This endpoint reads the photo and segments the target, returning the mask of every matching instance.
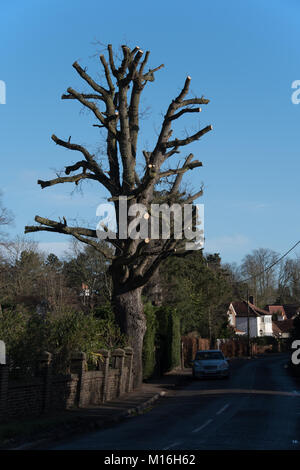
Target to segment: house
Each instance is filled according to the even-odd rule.
[[[300,306],[296,304],[286,304],[284,305],[268,305],[264,308],[272,314],[273,336],[280,338],[286,338],[290,337],[290,334],[293,328],[293,319],[299,314],[300,310]]]
[[[283,305],[266,305],[264,309],[267,311],[269,311],[272,316],[273,320],[278,321],[284,321],[288,319]]]
[[[249,337],[268,336],[273,336],[272,319],[271,313],[258,307],[253,304],[253,299],[252,302],[242,301],[231,302],[228,309],[227,314],[229,319],[229,323],[238,335],[248,334],[248,316],[249,318]]]
[[[269,311],[273,316],[273,320],[277,321],[281,321],[293,319],[300,313],[300,305],[298,304],[286,304],[282,305],[266,305],[264,309]]]
[[[80,293],[80,296],[87,297],[91,296],[90,295],[90,290],[88,285],[82,282],[82,289]]]

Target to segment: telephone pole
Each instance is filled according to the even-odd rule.
[[[250,326],[249,309],[249,288],[247,283],[247,355],[249,358],[250,354]]]

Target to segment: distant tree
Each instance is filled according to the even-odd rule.
[[[278,273],[277,267],[276,265],[270,269],[265,270],[278,260],[279,256],[278,254],[272,250],[263,248],[252,250],[252,253],[245,256],[241,265],[241,273],[244,279],[252,278],[247,281],[249,288],[249,294],[254,296],[254,300],[257,305],[263,307],[267,304],[273,302],[276,296]]]
[[[79,299],[80,299],[85,311],[93,311],[97,305],[103,304],[111,300],[112,292],[112,287],[111,276],[109,273],[110,264],[101,252],[95,251],[93,247],[87,246],[81,251],[74,258],[64,263],[63,271],[69,286],[75,290]],[[87,286],[88,290],[88,296],[83,296],[83,285]]]
[[[0,304],[15,305],[21,305],[35,306],[42,298],[41,286],[42,276],[42,266],[44,259],[42,254],[38,252],[36,244],[30,241],[25,241],[20,237],[6,245],[3,251],[3,262],[1,270]]]
[[[13,309],[24,309],[31,312],[37,311],[43,314],[47,312],[58,313],[65,309],[73,309],[77,307],[76,302],[76,294],[71,292],[71,289],[66,286],[66,281],[62,269],[62,264],[54,254],[50,255],[45,260],[45,255],[38,251],[38,246],[33,242],[19,238],[14,241],[9,243],[3,251],[3,261],[0,266],[0,304]]]
[[[296,257],[294,260],[289,258],[282,260],[279,266],[278,286],[276,303],[281,304],[296,303],[300,302],[300,258]]]
[[[173,258],[166,261],[161,267],[160,272],[163,288],[163,302],[175,307],[181,318],[181,323],[182,333],[187,333],[196,330],[204,337],[210,337],[212,344],[226,322],[226,314],[228,307],[228,303],[233,300],[233,294],[231,281],[227,269],[223,268],[219,254],[203,256],[202,252],[200,251],[193,254],[189,254],[184,258]]]
[[[56,254],[50,253],[47,258],[45,264],[50,267],[55,269],[59,269],[62,265],[61,261],[59,259]]]

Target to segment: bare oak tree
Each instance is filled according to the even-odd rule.
[[[201,109],[199,105],[210,103],[208,99],[193,97],[187,99],[191,78],[187,77],[180,93],[170,104],[163,119],[157,139],[152,148],[141,152],[145,161],[143,174],[139,175],[137,169],[138,138],[140,130],[140,101],[142,92],[149,82],[154,82],[154,75],[163,65],[145,71],[150,52],[144,53],[138,46],[131,50],[127,45],[122,45],[122,58],[117,62],[111,45],[107,46],[107,58],[101,53],[100,59],[106,78],[106,86],[99,84],[76,61],[73,65],[74,69],[91,88],[91,93],[81,93],[70,87],[61,99],[76,100],[93,113],[98,122],[94,126],[104,130],[106,137],[106,149],[109,171],[105,172],[95,156],[88,151],[84,146],[64,140],[52,134],[52,140],[58,145],[80,153],[84,158],[65,168],[65,175],[48,181],[38,180],[38,184],[43,188],[62,183],[78,183],[86,179],[95,180],[106,188],[118,214],[120,196],[126,197],[129,209],[132,204],[140,203],[150,209],[150,204],[156,202],[190,204],[202,194],[202,188],[194,194],[180,192],[183,175],[188,171],[202,166],[201,162],[194,159],[193,153],[186,156],[182,164],[176,163],[173,168],[168,166],[171,157],[180,153],[180,149],[197,140],[211,130],[213,126],[207,126],[182,139],[177,138],[171,139],[173,122],[188,113],[199,113]],[[39,225],[25,227],[25,233],[39,231],[57,232],[73,236],[78,240],[91,246],[105,255],[111,262],[110,270],[113,284],[113,294],[112,298],[116,319],[122,331],[127,334],[134,351],[134,382],[136,386],[142,381],[142,348],[146,325],[141,295],[143,286],[147,283],[163,260],[170,255],[180,255],[182,241],[172,236],[167,240],[123,239],[119,236],[119,220],[117,224],[116,238],[111,237],[107,239],[114,247],[113,256],[107,253],[97,239],[97,231],[89,228],[77,226],[69,226],[65,218],[59,221],[38,216],[34,219]],[[164,189],[157,190],[159,185],[164,184]],[[133,219],[126,214],[128,222]]]

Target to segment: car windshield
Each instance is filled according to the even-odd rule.
[[[224,358],[222,353],[218,351],[201,351],[203,352],[198,352],[196,355],[196,360],[223,360]]]

